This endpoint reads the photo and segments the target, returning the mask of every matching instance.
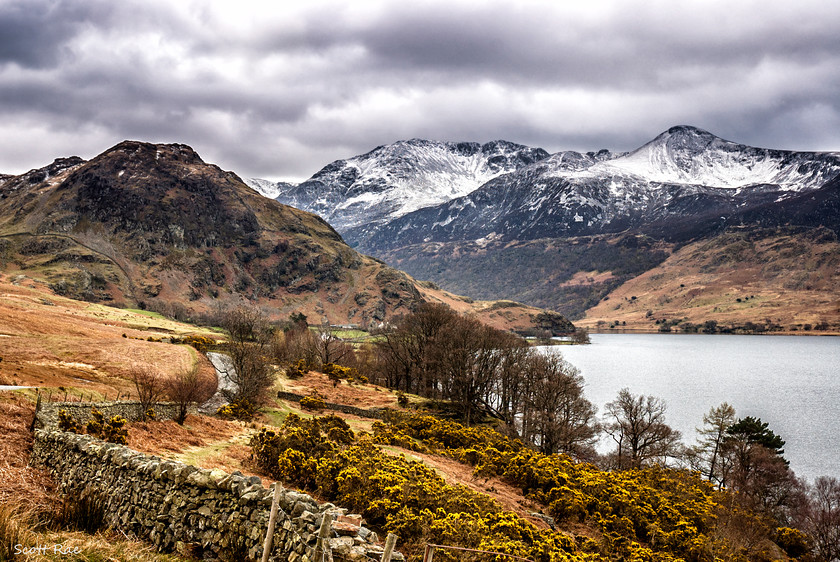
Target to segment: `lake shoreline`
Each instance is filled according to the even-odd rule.
[[[591,345],[583,345],[545,348],[547,352],[560,353],[567,362],[579,369],[584,381],[584,394],[603,415],[606,403],[614,400],[621,389],[626,387],[634,395],[656,396],[667,402],[666,422],[682,434],[686,445],[694,445],[704,414],[726,401],[735,408],[737,417],[759,417],[786,441],[785,456],[798,476],[811,480],[819,476],[840,476],[840,459],[828,444],[840,431],[840,378],[835,376],[840,360],[840,345],[832,338],[797,338],[778,334],[722,334],[730,337],[712,337],[720,334],[613,332],[591,333]],[[763,338],[756,335],[775,335],[775,338]]]
[[[650,330],[645,328],[640,328],[624,327],[617,329],[603,329],[599,330],[590,328],[586,326],[580,326],[587,330],[591,334],[640,334],[663,335],[687,335],[691,336],[695,335],[718,336],[779,336],[832,337],[840,336],[840,331],[829,330],[823,331],[789,331],[757,332],[753,333],[749,332],[719,332],[712,334],[704,332],[685,332],[677,330],[667,331]]]

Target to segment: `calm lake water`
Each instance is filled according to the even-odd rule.
[[[694,444],[705,413],[725,401],[735,408],[737,417],[757,416],[786,441],[785,454],[796,474],[810,480],[823,475],[840,477],[840,337],[644,334],[592,334],[590,346],[559,346],[543,349],[559,350],[567,361],[579,368],[585,380],[585,395],[603,413],[605,404],[615,399],[619,389],[626,387],[635,395],[652,395],[664,399],[668,404],[667,423],[682,432],[685,444]]]

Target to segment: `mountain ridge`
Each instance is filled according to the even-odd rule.
[[[361,251],[384,259],[414,274],[477,298],[487,298],[494,288],[509,288],[518,300],[576,316],[583,313],[580,302],[592,307],[633,276],[643,274],[639,267],[655,268],[664,258],[648,248],[647,238],[670,248],[724,235],[728,230],[755,226],[769,231],[790,226],[809,228],[826,227],[840,234],[837,185],[840,180],[840,151],[811,152],[758,148],[726,140],[695,126],[673,126],[632,151],[557,152],[493,177],[470,192],[438,204],[391,216],[381,212],[374,221],[348,221],[336,228],[349,243]],[[566,257],[579,266],[577,273],[552,263],[544,249],[570,243],[580,250]],[[621,275],[612,275],[603,257],[615,254],[612,245],[637,240],[636,249],[620,259]],[[375,192],[353,194],[358,198],[376,198]],[[578,282],[588,278],[609,280],[592,284]],[[387,177],[386,162],[376,174]],[[323,182],[319,187],[322,194],[332,188]],[[333,203],[341,206],[340,188]],[[365,217],[366,208],[358,207],[359,217]]]
[[[522,305],[509,315],[491,315],[493,303],[476,303],[420,283],[375,259],[356,253],[323,218],[267,199],[245,185],[236,174],[204,162],[192,148],[181,144],[157,144],[125,140],[88,161],[77,158],[56,160],[53,164],[6,180],[0,188],[0,265],[45,278],[59,294],[95,301],[160,309],[175,316],[206,313],[218,306],[249,301],[270,310],[275,317],[284,318],[291,312],[302,312],[315,320],[366,325],[378,323],[411,310],[424,299],[446,302],[498,326],[526,330],[539,324],[534,318],[546,312]]]

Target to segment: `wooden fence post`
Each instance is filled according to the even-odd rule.
[[[35,412],[30,428],[30,432],[34,431],[36,426],[38,414],[40,412],[42,405],[42,397],[39,389],[37,395],[37,400],[35,408]]]
[[[424,551],[423,562],[433,562],[434,550],[432,546],[427,544]]]
[[[268,525],[264,544],[264,548],[262,558],[262,562],[268,562],[273,541],[273,535],[275,530],[277,513],[279,504],[280,491],[282,487],[279,482],[275,482],[275,486]]]
[[[381,558],[381,562],[390,562],[395,545],[397,540],[397,536],[393,533],[388,533],[386,539],[383,553]]]

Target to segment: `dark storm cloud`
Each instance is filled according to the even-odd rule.
[[[693,124],[740,143],[796,149],[840,149],[840,45],[833,24],[840,19],[840,4],[808,1],[792,5],[763,2],[616,2],[593,0],[585,4],[550,2],[318,2],[297,6],[255,2],[71,1],[0,2],[0,171],[20,171],[70,153],[91,156],[125,138],[191,144],[208,160],[246,176],[306,178],[331,160],[363,153],[378,145],[410,137],[485,141],[501,138],[554,150],[632,149],[674,124]]]
[[[107,18],[110,8],[107,2],[68,3],[45,0],[13,0],[0,3],[0,63],[14,63],[27,68],[38,68],[55,66],[66,53],[65,48],[67,41],[82,31],[85,24],[99,18]]]

